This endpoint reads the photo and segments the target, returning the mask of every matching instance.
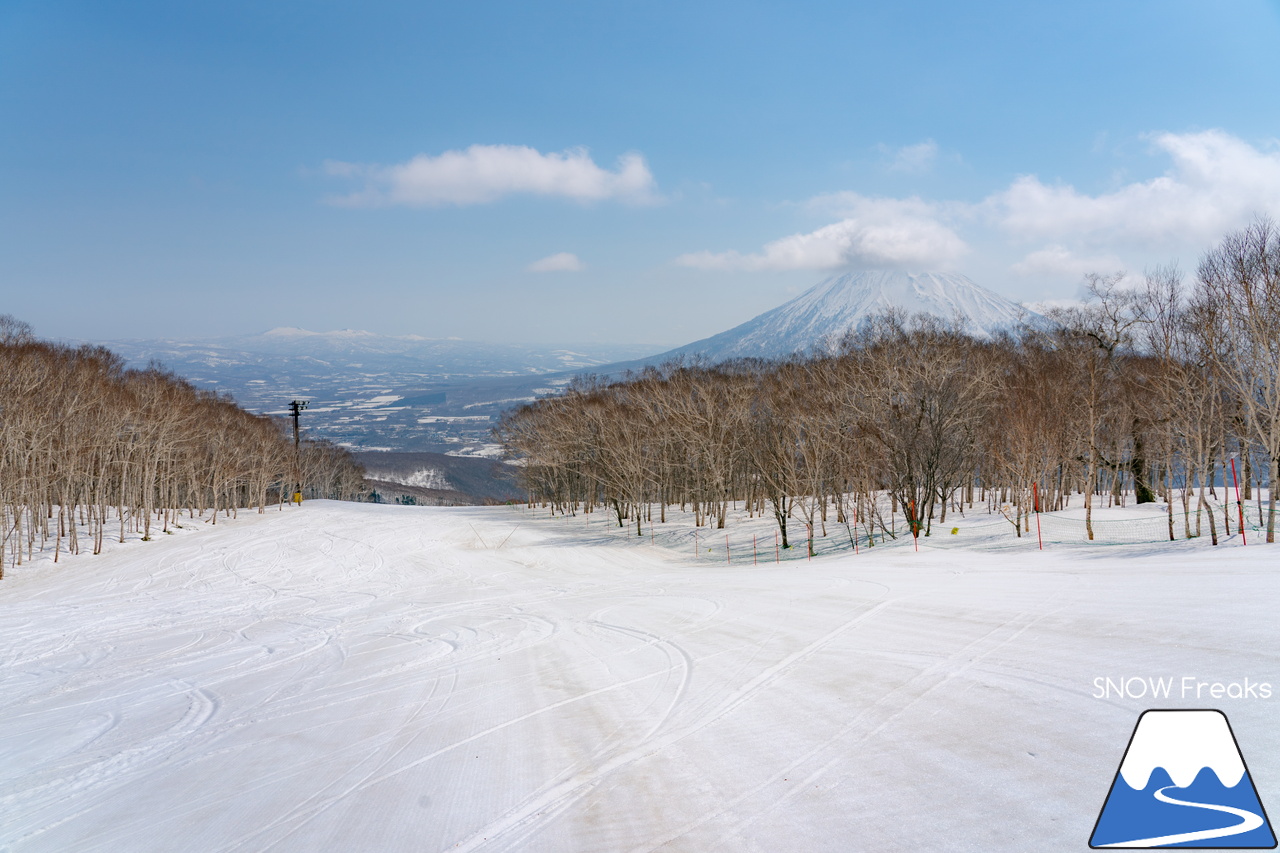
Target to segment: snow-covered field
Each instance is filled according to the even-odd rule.
[[[1195,543],[1002,549],[884,547],[809,560],[726,564],[609,531],[603,517],[551,520],[519,508],[440,509],[313,502],[109,551],[9,569],[0,593],[0,851],[692,851],[1083,851],[1139,713],[1146,708],[1219,708],[1227,713],[1264,805],[1280,812],[1280,675],[1276,622],[1280,575],[1275,546]],[[1173,678],[1170,698],[1095,697],[1098,678]],[[1214,698],[1197,683],[1241,684],[1272,684],[1272,698]]]

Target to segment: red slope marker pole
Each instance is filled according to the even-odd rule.
[[[726,563],[731,565],[729,542],[729,536],[727,533],[725,537],[726,543]]]
[[[757,540],[757,536],[753,534],[753,565],[758,565]]]
[[[918,552],[918,535],[917,524],[915,520],[915,502],[913,498],[909,504],[909,509],[908,522],[910,531],[912,534],[916,552]]]
[[[1235,459],[1234,454],[1231,458],[1231,463],[1233,478],[1237,500],[1237,504],[1239,512],[1239,526],[1242,539],[1242,546],[1247,544],[1244,521],[1243,506],[1240,500],[1240,494],[1236,472]]]

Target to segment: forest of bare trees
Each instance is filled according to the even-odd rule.
[[[5,562],[18,565],[38,551],[52,549],[55,561],[61,552],[100,551],[106,536],[124,537],[129,530],[148,538],[179,523],[180,514],[216,521],[218,513],[286,500],[299,482],[305,497],[356,498],[363,492],[363,470],[344,449],[325,442],[303,441],[298,453],[281,420],[249,414],[227,398],[195,388],[157,365],[144,370],[125,369],[122,358],[99,346],[72,347],[36,340],[25,323],[0,315],[0,536],[0,576]]]
[[[784,548],[794,536],[789,520],[813,530],[829,518],[883,536],[900,514],[911,532],[927,536],[950,512],[976,501],[1013,509],[1005,515],[1021,535],[1033,511],[1083,506],[1088,539],[1093,539],[1093,507],[1100,498],[1167,503],[1169,539],[1175,538],[1175,512],[1185,536],[1208,534],[1215,544],[1239,526],[1238,508],[1228,512],[1226,494],[1211,506],[1209,496],[1233,480],[1229,467],[1237,459],[1244,492],[1277,481],[1280,439],[1280,230],[1265,218],[1227,237],[1204,257],[1189,288],[1176,266],[1151,270],[1142,286],[1122,285],[1123,275],[1087,277],[1088,301],[995,339],[979,340],[935,318],[882,314],[849,333],[837,352],[774,362],[740,360],[715,365],[670,363],[618,381],[580,380],[560,395],[509,412],[497,430],[511,455],[520,460],[529,497],[564,512],[603,507],[641,534],[644,519],[664,520],[668,506],[692,509],[697,523],[723,527],[731,503],[776,520]],[[1267,513],[1267,542],[1275,541],[1275,507],[1273,490]]]

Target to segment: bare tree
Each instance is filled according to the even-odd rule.
[[[1260,218],[1247,228],[1227,235],[1219,245],[1204,255],[1198,269],[1199,288],[1195,299],[1203,322],[1218,345],[1211,350],[1219,374],[1240,403],[1245,429],[1268,457],[1270,494],[1267,518],[1267,542],[1275,542],[1275,485],[1280,475],[1280,231],[1270,218]]]
[[[146,370],[126,370],[122,359],[101,346],[68,347],[35,340],[26,324],[0,316],[0,562],[22,563],[52,540],[55,562],[64,549],[79,553],[81,530],[95,553],[101,550],[110,524],[113,535],[123,539],[130,530],[151,539],[153,521],[167,531],[181,508],[202,515],[208,509],[233,511],[256,503],[261,511],[272,494],[279,496],[292,448],[277,422],[247,413],[229,400],[198,390],[154,364]],[[313,460],[310,488],[326,497],[357,497],[363,490],[363,472],[346,451],[310,441],[305,446]]]

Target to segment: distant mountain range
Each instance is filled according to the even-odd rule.
[[[356,330],[317,332],[294,328],[279,328],[258,334],[199,340],[129,340],[104,342],[137,368],[156,360],[197,386],[227,393],[254,413],[283,414],[295,397],[311,401],[302,424],[313,433],[352,447],[494,455],[491,432],[495,417],[511,405],[555,392],[577,371],[602,369],[619,361],[652,353],[656,347],[626,344],[593,344],[577,346],[529,345],[382,335]]]
[[[892,308],[908,313],[929,313],[965,324],[970,332],[983,337],[1023,321],[1035,321],[1039,316],[960,275],[877,271],[834,275],[782,305],[722,333],[654,355],[654,347],[631,345],[541,346],[383,335],[353,330],[322,332],[280,327],[260,334],[200,340],[131,340],[105,343],[137,367],[156,359],[197,386],[226,391],[251,411],[280,414],[295,397],[311,400],[302,425],[311,432],[358,449],[448,453],[452,456],[495,456],[499,451],[490,432],[503,411],[556,392],[582,373],[616,376],[677,358],[701,356],[711,361],[740,357],[781,358],[796,352],[830,349],[873,314]],[[424,473],[422,484],[399,481],[405,488],[427,488],[431,477]]]
[[[597,344],[577,346],[547,346],[477,342],[457,339],[434,339],[417,336],[387,336],[359,330],[318,332],[284,326],[258,334],[196,340],[128,340],[109,342],[110,347],[135,363],[156,358],[180,374],[224,381],[230,372],[242,371],[331,376],[336,371],[372,375],[399,375],[428,376],[432,378],[522,376],[587,369],[653,352],[653,346],[618,344]]]

